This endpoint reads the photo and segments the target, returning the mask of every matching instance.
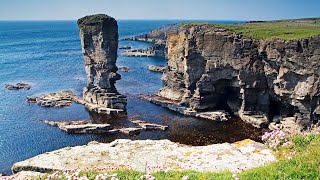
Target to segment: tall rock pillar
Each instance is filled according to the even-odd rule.
[[[118,69],[116,65],[118,44],[118,28],[117,21],[112,17],[102,14],[98,14],[84,17],[78,20],[78,24],[80,31],[80,35],[83,53],[85,61],[85,69],[88,83],[87,84],[83,91],[83,98],[88,109],[100,113],[112,114],[126,111],[127,100],[125,96],[119,94],[115,86],[117,80],[121,79],[121,77],[117,72]]]

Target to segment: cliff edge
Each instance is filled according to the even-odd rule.
[[[245,33],[241,33],[230,26],[222,27],[217,25],[203,24],[186,24],[177,32],[171,32],[167,37],[168,59],[168,67],[163,76],[164,86],[157,95],[196,112],[202,112],[218,110],[223,110],[231,112],[257,127],[300,129],[318,121],[320,117],[319,87],[320,83],[320,36],[316,35],[299,39],[279,38],[272,39],[251,37]],[[319,27],[318,31],[320,35],[320,25]],[[290,26],[287,31],[291,31]]]

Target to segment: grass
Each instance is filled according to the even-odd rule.
[[[264,180],[268,179],[291,180],[309,179],[316,180],[320,180],[320,134],[308,134],[306,135],[294,135],[289,139],[293,142],[291,146],[282,147],[276,151],[279,158],[278,161],[265,166],[245,171],[236,175],[242,180]],[[231,172],[220,172],[216,173],[210,172],[182,171],[172,171],[166,172],[162,171],[151,174],[158,180],[177,180],[181,179],[185,176],[189,176],[189,180],[234,180]],[[109,171],[108,174],[117,174],[117,177],[121,180],[137,180],[146,173],[136,171],[126,170],[121,170],[119,171]],[[80,176],[85,176],[91,179],[95,179],[96,176],[102,172],[92,171],[94,170],[89,170],[80,172]],[[287,153],[295,152],[297,153],[288,159]]]
[[[306,146],[307,140],[302,143],[302,144],[295,148],[302,150],[290,160],[286,159],[281,159],[277,162],[270,164],[266,166],[246,171],[239,174],[239,178],[242,179],[258,180],[263,179],[281,179],[285,180],[289,179],[294,180],[306,179],[319,180],[320,178],[320,146],[319,135],[317,139],[313,142]]]
[[[271,21],[265,22],[256,22],[237,24],[211,24],[216,27],[223,28],[236,33],[242,34],[247,37],[255,39],[261,39],[265,40],[278,39],[291,40],[307,38],[313,36],[320,35],[320,18],[308,18],[310,19],[290,20]],[[189,22],[191,23],[182,23],[181,26],[192,25],[209,24],[205,23]]]

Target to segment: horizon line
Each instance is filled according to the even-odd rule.
[[[221,19],[115,19],[118,21],[128,21],[133,20],[133,21],[137,20],[142,21],[252,21],[250,20],[243,20]],[[76,21],[79,19],[0,19],[0,21]],[[266,21],[268,21],[267,19]]]
[[[158,18],[152,19],[138,19],[140,18],[134,19],[129,19],[121,18],[115,20],[122,21],[138,21],[136,20],[143,21],[237,21],[241,22],[258,21],[268,21],[287,20],[291,20],[316,18],[320,18],[320,16],[318,17],[310,17],[292,18],[274,19],[250,19],[252,20],[246,19],[156,19]],[[76,21],[79,19],[0,19],[0,21]]]

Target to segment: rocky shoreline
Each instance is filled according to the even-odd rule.
[[[218,121],[228,121],[230,118],[230,116],[228,112],[224,111],[214,111],[198,112],[192,109],[187,107],[180,104],[179,103],[179,102],[172,100],[160,96],[154,95],[147,95],[143,96],[139,96],[140,99],[146,100],[153,103],[169,109],[176,112],[189,116],[205,119],[209,120]]]

